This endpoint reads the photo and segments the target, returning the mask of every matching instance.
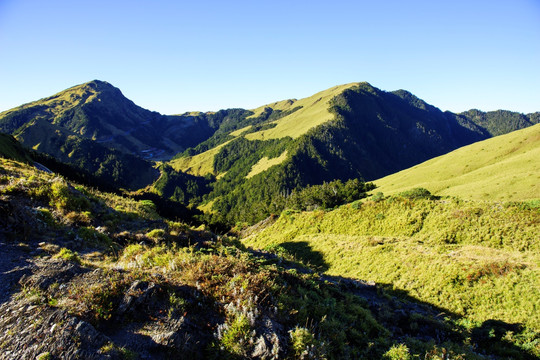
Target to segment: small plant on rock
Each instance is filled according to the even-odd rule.
[[[77,252],[73,252],[72,250],[65,248],[61,248],[59,252],[55,255],[56,258],[60,258],[65,260],[67,261],[71,261],[80,264],[81,260]]]

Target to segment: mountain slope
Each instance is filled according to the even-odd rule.
[[[499,133],[518,129],[538,122],[540,114],[526,115],[502,111],[486,113],[475,111],[459,114],[441,111],[404,90],[385,92],[366,83],[352,83],[330,88],[305,99],[280,101],[252,110],[230,109],[213,112],[166,116],[140,108],[124,97],[118,89],[107,83],[95,80],[66,90],[55,95],[0,114],[0,129],[15,135],[24,145],[46,153],[91,172],[116,185],[130,189],[140,189],[152,184],[152,191],[166,197],[199,203],[199,198],[207,192],[202,202],[212,202],[214,210],[229,221],[258,221],[272,213],[281,211],[288,195],[305,187],[339,179],[343,181],[358,178],[373,180],[414,165],[426,160]],[[160,172],[142,159],[169,159],[177,151],[183,151],[162,167]]]
[[[279,119],[271,120],[260,119],[256,126],[248,126],[228,133],[219,139],[211,139],[194,151],[175,158],[170,165],[176,169],[201,176],[214,175],[216,179],[212,190],[205,199],[212,202],[213,209],[230,221],[257,221],[270,214],[280,212],[288,194],[303,187],[339,179],[343,181],[355,178],[371,180],[390,174],[468,144],[491,137],[492,133],[483,126],[490,123],[491,118],[479,125],[467,117],[441,111],[404,90],[389,92],[382,91],[366,83],[354,83],[333,88],[302,100],[283,101],[258,108],[246,120],[253,119],[265,112],[284,111]],[[510,116],[506,129],[512,129],[530,125],[537,120],[534,116],[503,112],[501,116]],[[514,122],[510,119],[515,116],[529,120],[522,122]],[[502,124],[502,119],[498,116],[497,121]]]
[[[298,107],[299,109],[284,117],[268,124],[275,124],[276,126],[269,129],[259,131],[245,135],[248,140],[259,140],[280,138],[287,137],[297,138],[306,133],[311,129],[333,119],[334,115],[329,111],[330,105],[330,101],[345,90],[360,85],[357,83],[352,83],[333,87],[317,93],[309,97],[298,100],[289,100],[278,102],[254,109],[253,118],[269,108],[273,110],[289,111]]]
[[[274,252],[288,259],[292,258],[327,274],[371,280],[405,296],[411,296],[439,307],[442,317],[454,312],[463,316],[462,324],[499,324],[501,334],[509,335],[510,328],[503,329],[506,324],[513,324],[515,330],[526,328],[536,345],[529,344],[539,356],[540,319],[537,309],[540,303],[537,291],[540,275],[538,250],[540,245],[538,241],[540,211],[529,203],[510,203],[467,201],[446,198],[438,200],[393,196],[370,201],[356,202],[331,211],[285,212],[278,218],[261,224],[252,231],[246,231],[247,236],[242,240],[245,245]]]
[[[154,164],[144,159],[168,158],[190,146],[194,146],[211,136],[219,126],[220,122],[227,119],[227,113],[203,116],[190,114],[173,116],[165,116],[143,109],[124,97],[120,90],[105,82],[96,80],[81,85],[75,86],[50,97],[26,104],[0,114],[0,130],[14,135],[25,146],[54,157],[60,161],[74,165],[83,171],[89,172],[115,187],[121,187],[134,190],[146,187],[158,179],[159,171],[154,168]]]
[[[106,82],[95,80],[68,89],[49,97],[0,113],[0,132],[16,134],[31,126],[35,120],[42,120],[66,130],[71,134],[93,140],[106,146],[143,157],[157,157],[170,156],[209,137],[215,131],[205,124],[200,124],[191,116],[165,116],[143,109],[124,97],[120,90]],[[26,141],[26,145],[33,147],[37,144]]]
[[[25,163],[29,163],[32,161],[27,151],[20,144],[16,139],[9,135],[0,133],[0,156],[5,158],[14,160]]]
[[[160,217],[151,201],[136,201],[67,182],[56,174],[39,171],[25,164],[0,158],[0,338],[2,359],[45,359],[64,358],[99,359],[170,358],[279,359],[364,359],[401,358],[534,359],[539,353],[535,347],[536,333],[513,324],[489,321],[472,324],[468,318],[446,312],[442,317],[441,309],[394,291],[384,284],[314,273],[307,268],[269,253],[245,249],[235,237],[223,236]],[[306,254],[318,254],[305,247]],[[521,275],[529,270],[515,269]]]
[[[215,156],[229,140],[242,137],[248,140],[295,139],[302,138],[306,145],[328,152],[321,148],[336,148],[330,151],[343,154],[342,159],[349,158],[339,167],[358,169],[357,173],[369,180],[391,173],[420,161],[492,136],[530,126],[539,120],[539,113],[526,115],[505,111],[486,113],[475,111],[476,116],[443,112],[402,89],[391,93],[379,90],[366,83],[352,83],[335,87],[301,100],[287,100],[256,108],[248,119],[260,116],[265,111],[295,111],[276,120],[263,122],[265,129],[258,129],[250,126],[231,132],[219,143],[195,154],[187,154],[172,163],[174,168],[200,175],[211,174],[218,175],[213,165]],[[325,153],[323,157],[331,156]]]
[[[452,195],[470,199],[498,199],[517,200],[540,199],[540,133],[540,123],[528,128],[520,130],[469,145],[439,157],[427,161],[413,167],[374,181],[380,191],[386,194],[394,194],[415,187],[422,187],[437,195]]]
[[[484,128],[492,136],[502,135],[512,131],[530,126],[535,124],[540,123],[540,113],[538,112],[526,115],[518,113],[502,110],[483,112],[479,110],[474,109],[458,114],[459,118],[465,118]]]

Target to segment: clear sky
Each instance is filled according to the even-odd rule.
[[[540,110],[540,0],[334,0],[330,1],[278,0],[165,1],[119,0],[68,1],[52,0],[0,0],[0,111],[51,95],[68,87],[95,79],[107,81],[121,89],[124,94],[140,106],[167,114],[196,110],[204,111],[235,107],[252,108],[286,98],[302,98],[335,85],[365,80],[384,90],[406,89],[439,108],[457,112],[475,108],[486,110],[507,109],[526,113]]]

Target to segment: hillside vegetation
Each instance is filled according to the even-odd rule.
[[[166,116],[139,108],[108,83],[94,81],[0,114],[0,129],[13,135],[0,135],[0,359],[147,359],[194,358],[217,359],[536,359],[540,357],[540,213],[539,178],[540,114],[470,111],[460,114],[441,111],[406,91],[386,92],[362,82],[335,87],[301,100],[285,100],[252,110],[234,109]],[[445,153],[440,157],[373,183],[367,182]]]
[[[154,167],[154,160],[169,159],[175,154],[191,146],[195,146],[211,137],[223,122],[225,129],[231,118],[246,116],[252,113],[245,110],[226,110],[215,113],[187,113],[183,115],[167,116],[141,108],[123,96],[120,90],[105,82],[95,80],[90,82],[72,87],[52,96],[0,113],[0,131],[12,134],[25,146],[92,173],[112,186],[135,190],[144,188],[158,179],[159,173]]]
[[[519,323],[534,333],[536,352],[540,351],[540,327],[538,287],[540,280],[539,236],[540,232],[540,208],[538,201],[501,203],[495,202],[464,201],[454,198],[431,199],[428,192],[417,190],[386,198],[378,194],[371,200],[355,202],[332,211],[284,212],[274,223],[260,231],[248,232],[242,241],[245,245],[268,250],[303,263],[329,275],[344,276],[373,281],[400,294],[404,294],[439,307],[445,313],[463,316],[462,321],[473,327],[494,320],[510,324]]]
[[[270,108],[276,110],[286,111],[298,107],[302,107],[293,113],[275,121],[276,126],[270,129],[254,132],[246,135],[246,138],[252,140],[259,140],[290,137],[294,139],[306,133],[311,129],[331,120],[334,119],[334,115],[329,110],[331,100],[345,90],[358,85],[358,83],[353,83],[333,87],[300,100],[288,100],[274,103],[253,110],[255,116],[259,115],[266,109]]]
[[[532,335],[519,329],[513,334],[510,343],[500,337],[501,325],[471,325],[437,317],[439,310],[366,283],[344,278],[322,277],[272,254],[247,251],[234,237],[218,236],[206,230],[161,218],[150,200],[135,201],[70,183],[54,174],[38,171],[28,165],[0,158],[0,207],[2,228],[0,235],[1,304],[0,341],[2,353],[9,358],[59,358],[63,357],[127,359],[146,358],[164,359],[180,356],[184,358],[277,358],[296,359],[317,358],[340,359],[408,358],[439,359],[446,356],[461,359],[513,358],[532,359],[536,349],[530,347]]]
[[[308,186],[339,180],[343,182],[351,179],[374,180],[480,140],[533,125],[539,121],[540,113],[522,114],[506,111],[484,112],[473,110],[459,114],[441,111],[404,90],[385,92],[364,82],[336,86],[300,100],[283,100],[251,110],[229,109],[212,112],[188,112],[184,114],[167,116],[138,107],[111,84],[95,80],[0,114],[0,130],[13,135],[25,146],[91,173],[111,186],[154,193],[160,196],[209,210],[214,214],[210,221],[229,224],[240,222],[254,223],[282,210],[283,198]]]
[[[333,88],[305,99],[283,101],[253,110],[253,114],[239,121],[245,125],[249,120],[255,123],[215,137],[171,161],[172,168],[201,176],[216,176],[211,191],[203,197],[203,208],[211,210],[213,220],[231,224],[239,221],[253,223],[282,211],[286,196],[310,185],[317,185],[335,180],[364,179],[370,180],[399,170],[473,142],[491,137],[491,131],[504,131],[530,125],[537,120],[535,114],[527,115],[504,112],[498,114],[475,112],[466,116],[443,112],[402,90],[391,93],[382,91],[366,83],[356,83]],[[490,130],[476,124],[476,119],[484,125],[491,124]],[[502,120],[506,116],[510,119],[503,129]],[[279,118],[271,120],[276,112]],[[514,116],[523,121],[513,121]],[[294,129],[301,129],[301,134]]]
[[[497,136],[505,134],[518,129],[523,128],[540,123],[540,112],[532,113],[527,115],[509,111],[503,110],[485,112],[475,109],[470,110],[457,115],[461,118],[466,118],[481,127],[492,136]]]
[[[27,152],[19,143],[16,139],[9,135],[0,133],[0,156],[6,158],[15,160],[20,162],[29,163],[31,160]]]
[[[169,117],[141,108],[123,96],[120,90],[106,82],[96,80],[72,87],[49,97],[0,113],[0,131],[16,135],[33,125],[34,121],[44,121],[72,135],[95,141],[108,147],[143,157],[169,157],[189,146],[193,146],[209,137],[214,131],[208,123],[189,116],[175,116]],[[25,145],[32,147],[40,143],[40,139],[25,139]],[[41,133],[41,137],[45,138],[49,133]]]
[[[489,200],[515,200],[540,199],[540,123],[534,126],[473,144],[407,169],[375,181],[379,191],[385,194],[394,194],[416,186],[425,188],[437,195],[453,195],[466,199]]]

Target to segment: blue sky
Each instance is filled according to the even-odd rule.
[[[443,110],[462,111],[474,108],[485,110],[507,109],[526,113],[540,110],[540,0],[463,0],[445,1],[419,0],[247,1],[151,1],[125,0],[64,1],[0,0],[0,111],[53,94],[71,86],[95,79],[105,80],[120,88],[126,96],[145,108],[167,114],[196,110],[206,111],[234,107],[252,108],[285,98],[301,98],[335,85],[365,80],[384,90],[405,89]]]

